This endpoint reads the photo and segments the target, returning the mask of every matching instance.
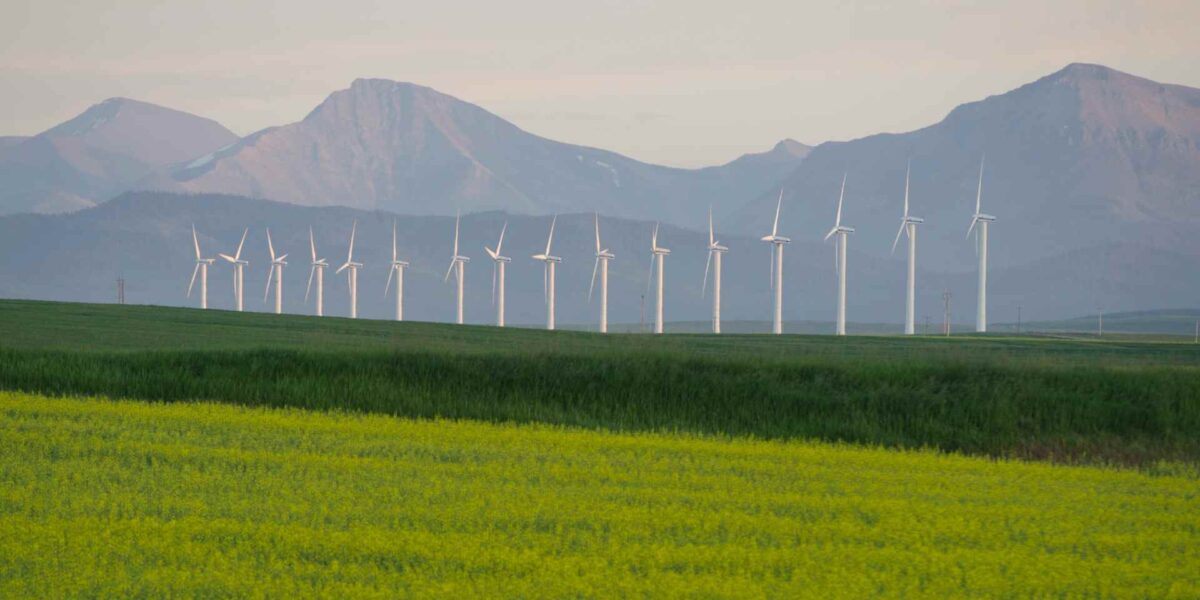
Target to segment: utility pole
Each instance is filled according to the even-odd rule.
[[[943,293],[944,307],[944,315],[943,332],[945,336],[949,336],[951,329],[951,320],[950,303],[952,295],[948,290]]]
[[[645,295],[644,291],[641,295],[640,312],[640,332],[645,334]]]
[[[125,305],[125,294],[124,290],[125,286],[125,281],[123,277],[119,276],[116,281],[117,283],[117,303],[121,305]]]

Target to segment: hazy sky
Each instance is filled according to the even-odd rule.
[[[480,105],[530,131],[554,139],[610,149],[647,161],[692,167],[723,162],[745,152],[763,150],[786,136],[808,143],[918,128],[941,119],[956,104],[1003,92],[1074,62],[1096,62],[1160,81],[1200,87],[1200,1],[841,2],[813,5],[792,0],[769,2],[554,0],[377,2],[121,0],[117,1],[1,0],[0,5],[0,135],[37,133],[108,97],[127,96],[214,118],[239,134],[299,120],[333,90],[345,88],[357,77],[378,77],[420,83]]]

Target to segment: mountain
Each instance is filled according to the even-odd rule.
[[[1177,256],[1200,253],[1200,89],[1157,83],[1097,65],[1076,64],[1007,93],[957,107],[941,122],[910,133],[875,135],[847,142],[829,142],[816,147],[787,179],[784,212],[788,235],[812,240],[832,226],[842,173],[847,173],[844,223],[858,228],[849,245],[874,256],[888,256],[901,218],[906,162],[912,159],[911,212],[926,219],[919,233],[920,265],[937,270],[969,269],[976,259],[965,236],[974,207],[981,156],[986,155],[982,195],[983,211],[999,217],[991,228],[990,257],[992,267],[1014,266],[1073,252],[1075,269],[1086,269],[1106,257],[1080,251],[1119,244],[1126,251],[1143,247]],[[776,196],[767,192],[732,214],[728,224],[738,231],[760,234],[769,230]],[[1162,273],[1147,264],[1150,273]]]
[[[763,154],[745,156],[724,166],[692,170],[646,164],[608,151],[549,140],[527,132],[480,107],[418,85],[377,79],[358,79],[348,89],[334,92],[300,122],[263,130],[230,147],[164,173],[139,185],[146,189],[243,195],[312,206],[341,206],[419,214],[451,215],[457,211],[503,210],[533,214],[599,211],[604,215],[665,221],[696,226],[704,222],[708,204],[726,212],[773,186],[802,162],[808,148],[789,139]]]
[[[123,195],[98,206],[63,215],[9,215],[0,220],[0,297],[112,302],[116,277],[126,279],[126,296],[131,303],[195,306],[198,299],[185,296],[194,261],[189,228],[195,223],[204,257],[233,252],[245,226],[250,230],[243,256],[251,262],[246,272],[246,308],[263,311],[268,258],[264,229],[270,227],[277,251],[291,255],[285,273],[284,311],[309,314],[313,306],[303,300],[309,268],[308,229],[312,226],[319,254],[334,267],[327,272],[326,304],[328,315],[347,314],[346,278],[332,272],[342,263],[352,222],[359,223],[354,258],[366,265],[359,274],[361,317],[389,318],[393,301],[384,295],[393,219],[398,224],[400,257],[412,264],[406,272],[406,317],[416,320],[452,321],[454,286],[443,281],[452,251],[454,217],[400,215],[340,207],[311,207],[232,196],[137,192]],[[1109,311],[1196,305],[1200,290],[1192,256],[1145,247],[1114,243],[993,270],[989,313],[996,322],[1015,321],[1019,306],[1026,321],[1073,317],[1102,307]],[[504,222],[508,223],[504,251],[514,259],[508,268],[508,319],[512,324],[540,325],[545,319],[541,264],[529,256],[543,250],[550,218],[490,211],[462,216],[461,251],[473,259],[466,269],[466,318],[473,323],[492,323],[492,267],[482,248],[494,243]],[[835,294],[832,248],[816,239],[799,239],[786,248],[784,317],[796,326],[832,332]],[[757,238],[718,232],[718,239],[731,249],[724,257],[722,306],[725,320],[754,320],[765,331],[772,306],[769,247]],[[602,243],[617,255],[610,268],[610,317],[612,324],[639,322],[648,275],[651,222],[601,217]],[[557,271],[560,324],[595,324],[598,304],[587,301],[594,251],[592,214],[570,213],[558,217],[553,252],[565,258]],[[673,252],[666,259],[666,315],[670,321],[708,321],[712,297],[701,293],[708,233],[664,225],[659,241]],[[850,247],[848,314],[852,323],[898,323],[903,319],[904,259],[878,259]],[[974,272],[918,270],[917,320],[941,323],[943,289],[951,292],[954,322],[969,322],[974,314]],[[209,272],[210,307],[232,308],[231,269],[220,259]],[[885,326],[852,329],[898,332],[899,325]],[[653,293],[645,295],[646,315],[652,315]]]
[[[111,98],[91,107],[78,116],[38,135],[29,138],[13,137],[0,138],[0,214],[23,212],[53,213],[79,209],[106,200],[162,167],[207,153],[237,141],[238,137],[214,121],[155,105],[123,98]]]

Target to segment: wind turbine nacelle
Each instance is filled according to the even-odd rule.
[[[461,256],[454,256],[453,261],[465,263],[470,261],[469,257]]]
[[[660,255],[668,255],[672,252],[668,249],[662,248],[654,248],[652,250],[653,254]]]
[[[855,232],[855,228],[844,226],[840,226],[834,229],[838,233],[845,233],[847,234]]]
[[[907,223],[919,224],[924,223],[924,219],[917,217],[907,217],[904,222]]]
[[[596,259],[614,259],[616,255],[606,250],[604,250],[596,254]]]
[[[767,241],[767,242],[784,244],[791,243],[792,240],[789,238],[781,236],[767,236],[761,237],[762,241]]]
[[[511,262],[511,257],[497,255],[497,256],[493,257],[493,259],[497,262]]]
[[[405,267],[409,266],[409,262],[403,261],[393,261],[391,264],[395,267]]]
[[[996,217],[991,215],[979,213],[979,214],[974,215],[974,219],[978,221],[982,221],[991,222],[996,220]]]

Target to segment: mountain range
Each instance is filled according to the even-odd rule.
[[[1200,89],[1162,84],[1097,65],[1074,64],[1022,87],[954,108],[942,121],[917,130],[807,146],[788,139],[769,150],[703,169],[680,169],[648,164],[618,154],[538,137],[479,107],[418,85],[364,78],[331,95],[302,120],[238,138],[214,121],[130,100],[111,99],[48,131],[32,137],[0,137],[0,213],[84,211],[58,216],[11,215],[0,223],[16,240],[38,231],[45,256],[31,259],[22,245],[10,246],[8,275],[30,279],[0,282],[0,294],[87,300],[93,292],[61,278],[64,247],[75,250],[79,261],[112,260],[104,275],[134,259],[116,252],[125,242],[106,241],[105,234],[149,239],[144,249],[163,261],[180,251],[166,248],[185,219],[207,223],[206,230],[232,235],[259,209],[296,227],[354,213],[366,223],[392,214],[415,228],[409,237],[420,240],[426,227],[440,232],[454,212],[476,213],[465,222],[496,225],[503,216],[538,239],[537,222],[561,212],[565,228],[596,210],[629,238],[627,252],[640,252],[635,233],[662,220],[703,259],[702,231],[711,205],[719,231],[736,245],[727,262],[738,272],[737,245],[753,256],[769,226],[780,190],[784,193],[781,233],[794,238],[787,263],[801,269],[796,297],[806,297],[830,275],[833,248],[820,239],[833,222],[840,183],[846,177],[844,224],[858,228],[850,240],[852,281],[851,320],[895,322],[890,296],[904,248],[892,256],[909,164],[912,213],[927,220],[919,229],[920,305],[940,307],[942,290],[951,290],[959,307],[974,294],[971,283],[976,259],[967,232],[983,161],[982,209],[999,217],[991,228],[992,314],[1025,306],[1027,318],[1063,318],[1098,308],[1134,310],[1197,305],[1196,255],[1200,253]],[[125,271],[134,280],[168,275],[181,267],[163,264]],[[822,306],[802,301],[788,318],[823,320]],[[146,293],[148,302],[179,303],[170,286]],[[731,299],[728,318],[759,318],[758,306],[741,308]],[[706,319],[702,303],[673,310],[679,318]],[[226,213],[202,216],[186,198],[201,198],[201,205]],[[83,241],[61,237],[92,230],[109,232]],[[587,253],[572,258],[590,266]],[[757,289],[753,276],[740,286]],[[443,301],[430,297],[430,312]]]

